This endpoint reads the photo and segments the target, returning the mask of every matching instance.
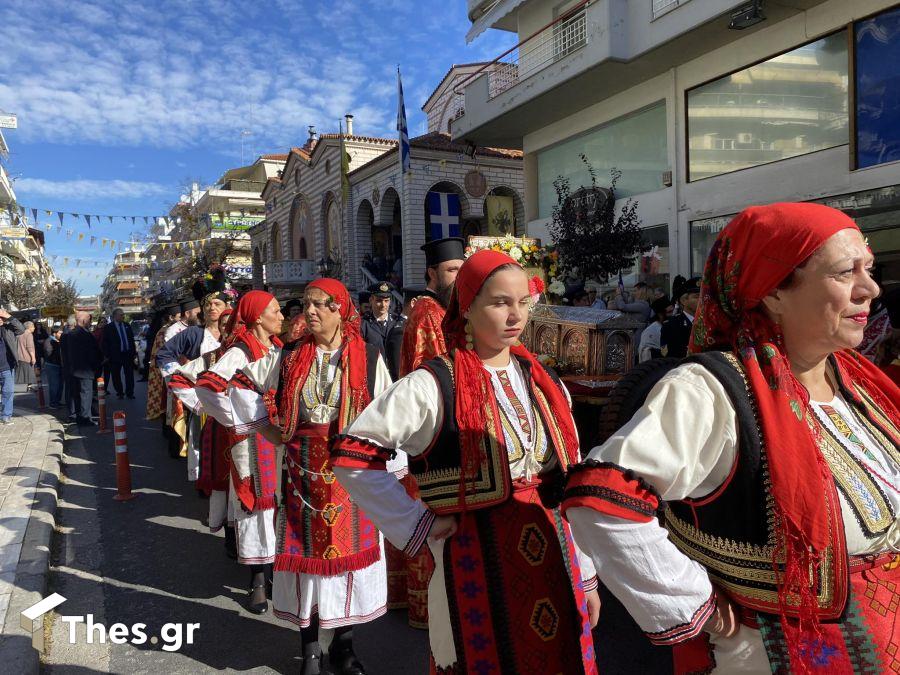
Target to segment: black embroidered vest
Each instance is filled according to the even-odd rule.
[[[417,482],[422,500],[438,515],[485,508],[502,503],[508,499],[512,490],[508,456],[496,414],[489,405],[487,412],[487,428],[483,439],[484,459],[475,477],[468,480],[463,504],[460,500],[461,461],[459,431],[455,414],[455,393],[452,358],[441,356],[422,364],[420,368],[428,371],[435,379],[441,394],[444,413],[440,428],[431,445],[421,454],[409,457],[409,469]],[[546,506],[557,505],[561,497],[565,471],[572,460],[560,450],[563,446],[562,437],[546,398],[532,383],[530,372],[531,362],[519,359],[527,387],[534,397],[540,418],[547,432],[548,440],[558,461],[558,469],[543,477],[541,495]],[[548,370],[555,381],[559,383],[554,373]]]
[[[758,611],[777,614],[779,605],[775,571],[773,567],[775,514],[763,437],[758,421],[758,412],[741,364],[733,353],[708,352],[690,356],[682,362],[697,362],[711,372],[722,385],[735,410],[738,427],[738,447],[735,463],[728,478],[715,492],[702,498],[668,503],[663,518],[671,540],[686,555],[704,566],[714,582],[729,592],[730,596],[740,604]],[[836,487],[830,486],[822,498],[829,502],[832,538],[821,562],[817,595],[820,619],[831,619],[839,617],[846,601],[848,561],[841,508]],[[841,382],[839,387],[847,402],[867,420],[870,430],[877,432],[883,419],[862,390],[851,391],[849,386]]]

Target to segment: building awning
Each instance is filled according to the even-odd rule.
[[[117,290],[134,290],[139,288],[139,284],[135,281],[124,281],[126,282],[121,282],[116,285]]]
[[[470,43],[483,32],[501,20],[525,2],[527,0],[497,0],[493,7],[488,10],[473,23],[466,36],[466,42]]]

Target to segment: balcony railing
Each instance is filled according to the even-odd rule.
[[[508,90],[517,84],[547,67],[584,47],[588,43],[589,36],[586,27],[585,8],[594,0],[584,0],[543,28],[539,30],[472,74],[455,88],[455,92],[461,92],[466,86],[485,73],[489,79],[489,97],[493,98]]]
[[[318,277],[318,269],[315,261],[308,259],[297,259],[295,260],[285,260],[268,262],[264,264],[265,280],[267,284],[284,285],[296,285],[308,283]]]

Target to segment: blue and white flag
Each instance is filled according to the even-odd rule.
[[[461,211],[459,195],[454,193],[448,193],[429,191],[427,197],[428,211],[430,220],[431,240],[435,240],[450,237],[461,237],[460,219]]]
[[[399,133],[399,144],[401,171],[404,174],[410,171],[410,150],[407,120],[400,71],[398,66],[398,103],[397,130]]]

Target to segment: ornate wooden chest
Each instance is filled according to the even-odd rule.
[[[645,324],[628,318],[618,311],[557,305],[537,304],[526,329],[523,341],[529,349],[539,356],[548,355],[564,367],[559,370],[566,374],[594,375],[623,374],[634,365],[636,346],[634,339],[635,331],[643,328]]]

